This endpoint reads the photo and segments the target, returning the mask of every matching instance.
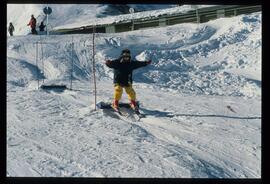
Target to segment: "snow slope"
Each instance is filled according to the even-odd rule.
[[[144,60],[152,59],[152,65],[138,70],[134,74],[134,87],[141,104],[141,111],[148,116],[138,121],[112,117],[101,111],[94,111],[94,105],[91,60],[91,35],[14,36],[8,38],[7,57],[7,176],[41,176],[126,177],[166,177],[219,178],[261,178],[261,12],[252,14],[219,19],[202,24],[184,24],[155,29],[141,30],[118,34],[98,34],[96,40],[96,56],[98,101],[110,101],[112,96],[112,71],[103,65],[105,60],[117,58],[123,48],[131,48],[133,59]],[[62,83],[69,86],[72,38],[74,43],[74,76],[73,90],[57,91],[37,90],[36,77],[45,83]],[[36,66],[34,42],[41,41],[51,43],[42,47],[44,66],[41,61]],[[127,97],[124,93],[122,101],[127,101]]]

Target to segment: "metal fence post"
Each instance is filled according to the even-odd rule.
[[[38,42],[36,42],[36,74],[37,78],[38,88],[36,89],[39,89],[39,77],[38,64]]]
[[[198,11],[198,7],[196,10],[197,23],[200,23],[200,17]]]
[[[92,39],[93,43],[92,41],[93,46],[92,57],[93,68],[93,72],[94,88],[94,94],[95,100],[94,98],[95,109],[96,111],[96,100],[97,102],[96,98],[97,100],[96,94],[97,96],[96,83],[95,68],[95,26],[93,26],[93,37]]]
[[[42,82],[44,85],[45,72],[44,63],[43,50],[43,43],[41,43],[41,54],[42,66],[42,70],[43,76],[42,81],[44,82]]]
[[[73,37],[72,35],[72,39],[71,54],[71,64],[70,79],[70,90],[72,90],[72,78],[73,74],[72,76],[73,72],[73,58],[74,46]]]

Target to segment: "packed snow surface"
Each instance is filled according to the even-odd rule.
[[[92,62],[92,35],[82,35],[22,36],[8,37],[7,44],[7,176],[103,177],[121,177],[224,178],[261,178],[261,12],[252,14],[219,19],[202,24],[183,24],[160,28],[112,34],[97,34],[96,43],[97,101],[111,101],[113,92],[112,71],[104,65],[105,60],[118,58],[123,48],[131,49],[133,59],[141,61],[152,59],[152,65],[134,71],[134,87],[141,105],[141,112],[147,115],[138,122],[131,118],[121,118],[105,113],[101,110],[94,111],[94,100]],[[70,87],[70,75],[72,59],[74,63],[72,75],[73,79],[72,90],[58,91],[37,89],[37,77],[40,84],[64,84]],[[36,41],[44,42],[38,48],[38,64],[36,64]],[[124,93],[122,101],[127,103],[127,97]],[[75,46],[72,51],[72,40]]]

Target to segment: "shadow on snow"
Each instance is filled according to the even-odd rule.
[[[140,108],[145,114],[157,117],[169,117],[169,118],[182,116],[191,117],[218,117],[223,118],[240,119],[261,119],[261,117],[257,117],[257,116],[252,117],[246,116],[248,117],[240,116],[233,116],[227,115],[209,114],[187,114],[183,113],[177,114],[172,114],[172,112],[168,112],[156,110],[151,110],[143,108]]]

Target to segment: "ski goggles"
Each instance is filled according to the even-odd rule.
[[[122,55],[123,59],[125,57],[131,57],[130,53],[128,52],[124,52]]]
[[[123,60],[130,60],[131,58],[131,57],[130,53],[123,53],[122,56]]]
[[[122,62],[129,62],[131,58],[129,57],[122,57],[121,63]]]

